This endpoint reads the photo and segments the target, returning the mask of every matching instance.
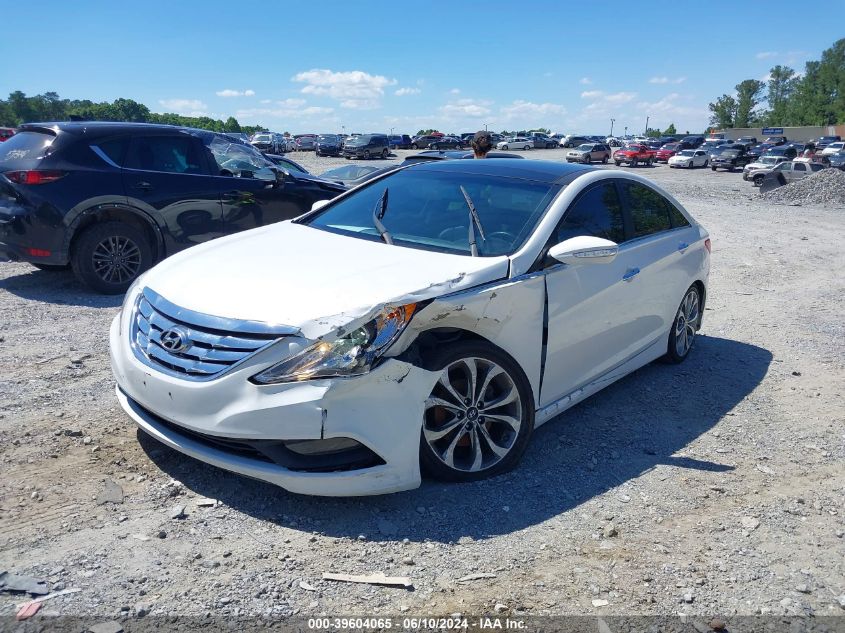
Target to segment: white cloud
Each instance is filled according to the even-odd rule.
[[[766,59],[774,57],[778,57],[779,53],[775,51],[765,51],[763,52],[759,52],[754,56],[758,59]]]
[[[537,103],[521,100],[516,100],[509,105],[500,107],[500,114],[507,120],[512,120],[516,119],[522,121],[529,119],[539,122],[537,119],[555,116],[561,116],[566,114],[566,109],[562,105],[551,103]]]
[[[629,102],[636,98],[636,93],[630,92],[619,92],[617,93],[609,94],[604,97],[604,100],[609,103],[616,104]]]
[[[254,96],[255,94],[254,90],[249,89],[242,91],[235,90],[231,89],[225,89],[217,92],[216,93],[217,96],[227,98],[231,97],[250,96]]]
[[[421,89],[417,88],[404,87],[397,90],[393,93],[397,96],[403,96],[419,94],[421,93]]]
[[[602,91],[594,90],[589,91],[585,91],[580,94],[581,98],[588,99],[594,99],[600,97],[604,94]]]
[[[461,93],[461,90],[458,88],[454,88],[449,91],[451,93],[449,94],[457,95]]]
[[[277,101],[276,104],[284,108],[299,108],[306,105],[307,101],[305,99],[293,98],[288,98],[288,99]],[[331,108],[328,109],[331,110]]]
[[[159,100],[159,103],[166,111],[187,116],[205,116],[208,108],[206,104],[199,100],[193,99],[169,99]]]
[[[580,84],[585,85],[591,85],[593,82],[591,78],[587,77],[582,77],[579,82]]]
[[[304,119],[328,115],[334,113],[334,108],[315,106],[303,107],[304,104],[294,103],[289,102],[298,102],[302,100],[287,100],[278,102],[278,107],[268,108],[257,108],[241,109],[236,111],[235,116],[238,120],[262,120],[270,118],[290,120],[291,119]]]
[[[480,117],[488,115],[492,112],[489,107],[493,103],[489,101],[468,99],[461,99],[454,102],[447,103],[438,109],[444,117]]]
[[[664,76],[656,76],[658,77],[653,77],[648,80],[650,84],[680,84],[686,81],[686,77],[679,77],[672,79],[668,77]]]
[[[314,69],[296,74],[291,81],[307,84],[302,88],[301,93],[322,96],[326,96],[339,102],[342,108],[353,109],[374,109],[380,107],[385,87],[397,84],[397,80],[380,75],[374,75],[361,71],[347,71],[337,72],[327,69]]]

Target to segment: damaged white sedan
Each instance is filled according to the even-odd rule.
[[[320,495],[369,495],[415,488],[423,475],[463,482],[501,473],[515,466],[528,445],[533,429],[589,395],[663,355],[678,363],[687,357],[701,323],[708,279],[710,243],[707,232],[669,194],[637,175],[558,163],[500,159],[430,162],[399,169],[338,197],[300,218],[208,242],[171,257],[142,276],[129,291],[110,332],[111,361],[121,405],[143,431],[172,448],[203,461],[301,493]]]

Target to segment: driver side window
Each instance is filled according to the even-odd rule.
[[[229,141],[219,136],[215,136],[206,144],[215,161],[218,175],[253,178],[256,172],[264,168],[271,167],[271,163],[256,150],[243,144]]]
[[[556,244],[576,236],[594,236],[610,240],[617,243],[621,243],[625,240],[622,207],[617,188],[613,182],[606,182],[593,187],[579,197],[566,212],[562,220],[556,228]]]

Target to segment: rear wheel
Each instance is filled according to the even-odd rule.
[[[609,160],[609,157],[606,155],[604,155],[602,159],[602,164],[608,164]]]
[[[621,167],[621,162],[619,161],[613,161],[615,162],[615,166],[619,167],[620,165]]]
[[[633,168],[637,167],[638,163],[638,159],[634,158],[632,160],[631,158],[630,166]]]
[[[382,155],[381,153],[383,159],[387,159],[389,152],[387,148],[386,148],[382,151]]]
[[[416,150],[420,148],[418,146],[415,142],[413,145],[412,143],[412,149]]]
[[[463,482],[476,480],[500,474],[514,467],[526,449],[534,426],[534,406],[529,384],[519,367],[512,359],[490,344],[468,341],[438,351],[430,361],[430,366],[441,374],[426,402],[421,434],[420,463],[426,473],[438,479]]]
[[[503,145],[502,149],[504,150],[508,150],[508,145]]]
[[[71,264],[74,273],[78,279],[100,293],[107,294],[118,294],[124,292],[138,276],[152,265],[152,248],[147,237],[142,230],[121,222],[108,222],[101,224],[96,224],[84,231],[75,243],[71,259]]]
[[[528,150],[530,148],[528,144],[524,145],[522,149],[524,150],[522,151]]]
[[[696,333],[700,325],[701,315],[701,299],[698,287],[694,284],[686,292],[676,314],[668,339],[666,358],[671,362],[680,363],[687,357],[693,345]]]

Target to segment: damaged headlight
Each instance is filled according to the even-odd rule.
[[[320,341],[291,357],[254,376],[252,380],[260,384],[268,384],[299,381],[320,378],[357,376],[368,372],[376,361],[400,335],[409,322],[418,304],[413,303],[402,306],[386,308],[372,320],[354,331],[331,342]]]

